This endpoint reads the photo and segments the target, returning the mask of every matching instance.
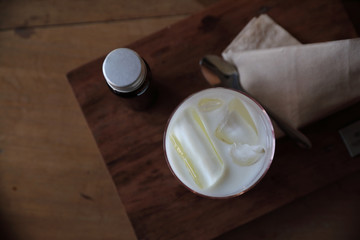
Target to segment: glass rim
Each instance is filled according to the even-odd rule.
[[[264,177],[268,171],[272,163],[274,157],[275,151],[276,140],[274,128],[271,120],[268,114],[262,105],[258,101],[248,94],[246,92],[235,89],[226,88],[220,87],[213,88],[208,88],[200,90],[191,94],[185,98],[179,103],[168,117],[167,121],[163,135],[163,149],[166,162],[173,176],[187,189],[191,192],[199,196],[212,199],[228,199],[237,197],[247,192],[256,186]],[[257,179],[256,181],[252,183],[249,187],[239,192],[232,194],[224,196],[213,196],[204,194],[197,191],[191,188],[184,183],[177,175],[174,171],[171,165],[167,156],[166,143],[168,128],[172,118],[177,111],[183,104],[185,102],[196,94],[210,89],[217,89],[217,88],[229,90],[238,93],[242,94],[258,106],[266,119],[265,121],[268,122],[271,129],[271,136],[270,136],[272,144],[271,145],[271,150],[270,148],[271,154],[268,161],[267,159],[266,167],[261,175]]]

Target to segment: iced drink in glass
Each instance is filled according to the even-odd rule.
[[[211,198],[226,198],[241,195],[260,181],[270,167],[275,152],[275,138],[272,123],[265,111],[257,102],[244,94],[237,91],[223,88],[211,88],[196,93],[187,98],[178,106],[169,119],[164,136],[164,148],[166,159],[170,169],[179,181],[194,193]]]

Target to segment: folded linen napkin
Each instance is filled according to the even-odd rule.
[[[222,54],[225,59],[231,59],[234,55],[242,53],[243,51],[272,48],[279,47],[295,45],[300,45],[301,43],[287,32],[286,30],[276,23],[268,15],[264,14],[258,17],[254,17],[233,40],[223,52]]]
[[[240,81],[243,87],[257,99],[289,124],[296,128],[303,126],[320,119],[350,104],[360,100],[360,38],[320,43],[302,45],[293,37],[266,15],[262,15],[250,21],[247,25],[222,53],[223,58],[237,66],[240,76]],[[284,135],[274,124],[277,137]]]

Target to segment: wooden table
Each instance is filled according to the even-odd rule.
[[[41,1],[0,1],[0,101],[2,113],[0,120],[0,217],[2,234],[8,238],[21,239],[134,239],[135,235],[112,180],[66,78],[66,73],[75,68],[100,56],[117,47],[126,45],[204,9],[216,1],[174,1],[160,1],[150,6],[147,1],[121,1],[117,3],[110,1],[63,1],[56,3],[45,3]],[[359,219],[359,173],[354,173],[324,187],[292,203],[225,234],[220,238],[229,239],[240,236],[246,239],[347,239],[360,236],[356,226]]]

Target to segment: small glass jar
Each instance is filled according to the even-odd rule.
[[[114,94],[121,97],[123,101],[135,110],[143,110],[149,107],[154,102],[154,95],[150,85],[151,81],[151,72],[147,63],[133,50],[126,48],[120,48],[112,51],[107,55],[103,63],[102,70],[107,84]]]

